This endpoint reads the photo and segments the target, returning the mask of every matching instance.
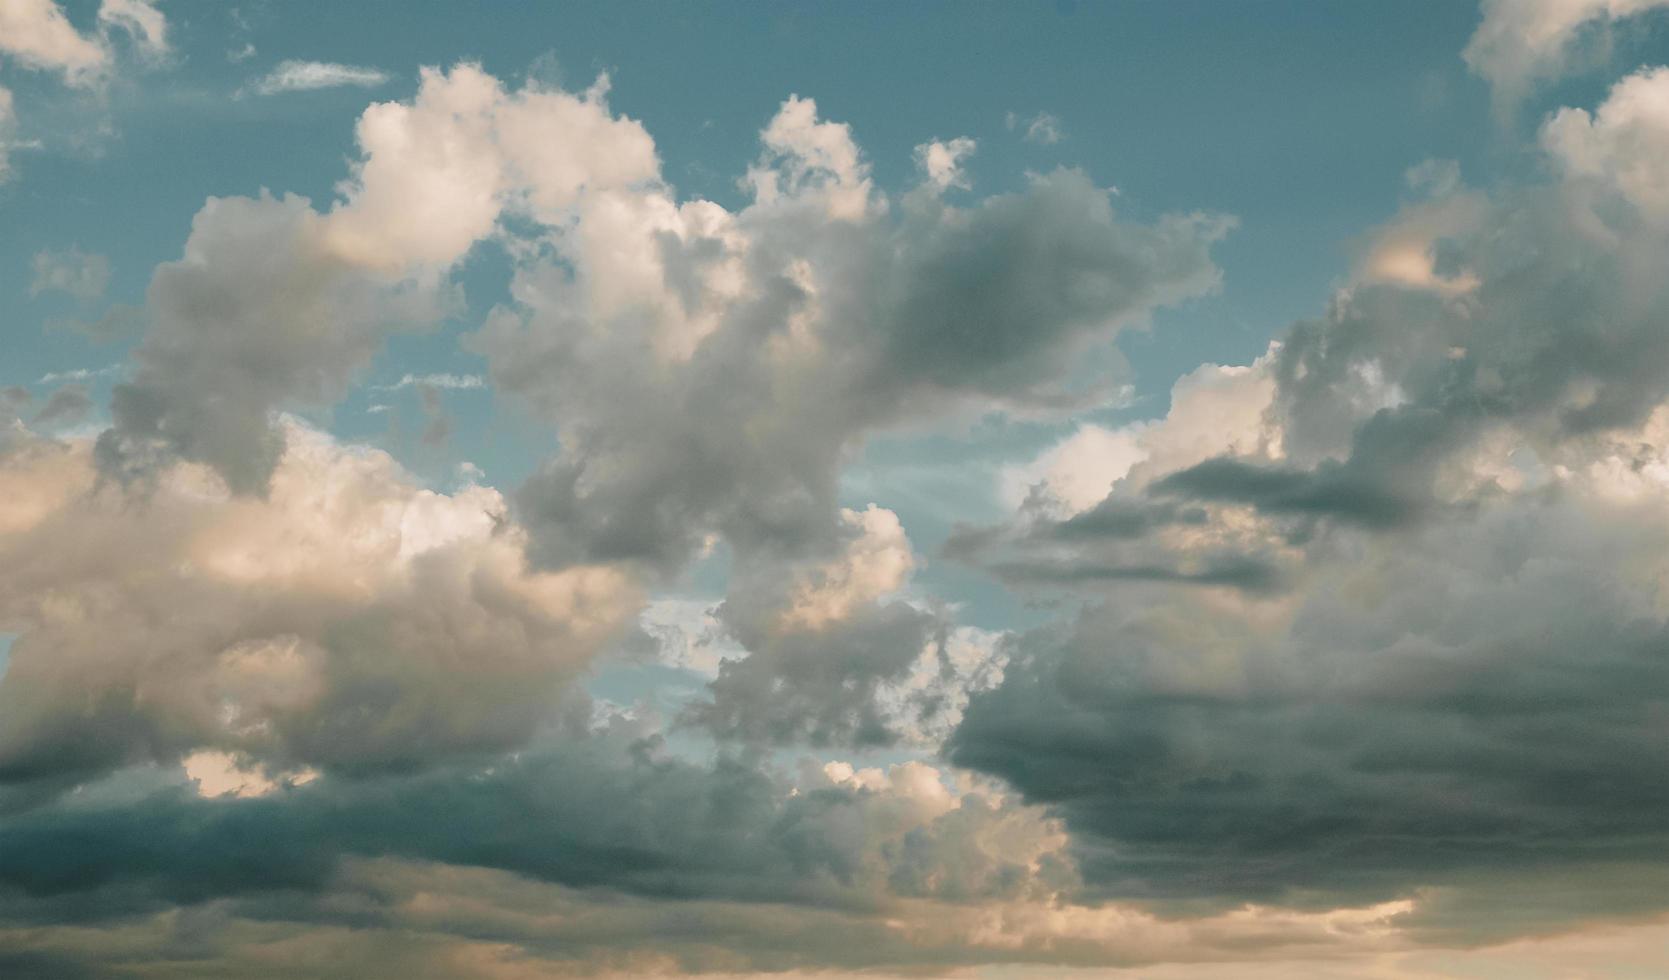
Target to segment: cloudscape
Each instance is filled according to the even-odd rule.
[[[0,976],[26,978],[921,977],[1180,980],[1649,977],[1669,976],[1669,0],[1178,3],[222,3],[205,0],[0,0]]]

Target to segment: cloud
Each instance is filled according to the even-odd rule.
[[[29,290],[32,296],[47,292],[61,292],[83,301],[92,301],[102,296],[108,284],[110,273],[110,262],[105,256],[95,253],[84,253],[76,246],[60,251],[44,250],[35,254],[31,262],[31,280]]]
[[[462,375],[447,373],[434,373],[419,375],[406,373],[394,384],[373,386],[374,390],[389,391],[418,386],[439,389],[476,389],[484,387],[485,381],[480,375]]]
[[[79,33],[53,0],[8,0],[0,6],[0,50],[27,67],[61,72],[69,84],[85,85],[97,82],[107,63],[108,55],[100,43]]]
[[[146,55],[157,58],[168,51],[166,18],[150,0],[101,0],[97,16],[100,33],[90,36],[79,32],[54,0],[8,0],[0,5],[0,51],[28,68],[61,73],[66,83],[83,88],[103,83],[113,60],[110,39],[118,31],[131,37]]]
[[[384,331],[432,323],[449,299],[436,283],[392,278],[357,268],[334,253],[328,239],[330,225],[303,198],[212,198],[197,216],[182,259],[158,267],[147,299],[150,327],[133,356],[135,363],[130,379],[116,386],[112,404],[113,426],[100,437],[99,460],[104,471],[123,479],[150,478],[176,457],[209,463],[239,492],[260,492],[284,451],[281,432],[269,419],[273,409],[334,400],[379,347]]]
[[[1088,597],[1077,618],[1010,638],[1002,683],[973,695],[946,750],[953,763],[1000,777],[1065,820],[1090,893],[1192,909],[1247,901],[1318,907],[1442,894],[1402,920],[1415,933],[1468,942],[1567,926],[1588,916],[1661,911],[1659,868],[1631,877],[1669,837],[1657,691],[1667,682],[1663,507],[1669,506],[1669,378],[1661,324],[1669,299],[1655,272],[1669,255],[1648,152],[1660,134],[1653,72],[1622,80],[1596,114],[1561,111],[1543,131],[1544,147],[1560,166],[1552,181],[1479,193],[1453,183],[1408,206],[1369,243],[1418,240],[1439,276],[1475,279],[1464,291],[1404,277],[1368,277],[1345,284],[1323,316],[1293,324],[1261,360],[1243,368],[1207,368],[1178,386],[1168,416],[1108,431],[1128,453],[1099,504],[1073,493],[1071,441],[1038,466],[1045,476],[1009,523],[959,531],[949,550],[1027,588]],[[1505,900],[1544,888],[1609,894],[1603,913],[1582,900]],[[1098,458],[1077,465],[1106,480]]]
[[[349,447],[288,421],[270,488],[263,498],[239,497],[205,467],[172,463],[144,493],[99,480],[89,440],[13,439],[0,458],[0,556],[0,623],[17,635],[0,690],[0,783],[49,786],[145,761],[170,764],[196,751],[231,753],[278,774],[304,768],[357,772],[421,768],[461,755],[509,749],[531,737],[590,659],[609,644],[637,607],[637,591],[622,575],[603,568],[532,571],[522,555],[525,540],[498,492],[474,484],[448,496],[423,489],[383,453]]]
[[[1664,0],[1482,0],[1483,18],[1462,54],[1472,71],[1490,83],[1499,109],[1511,108],[1527,95],[1535,84],[1556,78],[1567,68],[1571,52],[1586,29],[1597,27],[1603,30],[1615,21],[1635,16],[1666,6]]]
[[[610,117],[598,91],[585,99],[536,89],[510,94],[473,66],[461,65],[449,73],[427,70],[414,102],[375,104],[364,113],[356,130],[362,155],[335,206],[322,213],[295,196],[210,199],[197,216],[182,259],[157,268],[148,297],[149,330],[134,355],[134,377],[115,391],[112,428],[100,439],[100,460],[106,472],[124,479],[144,478],[177,457],[211,464],[241,493],[260,493],[282,452],[281,433],[271,424],[271,412],[291,407],[327,405],[339,399],[390,331],[420,329],[433,323],[458,300],[448,270],[487,234],[504,208],[563,208],[582,181],[606,189],[607,179],[584,166],[621,153],[629,180],[653,163],[652,148],[636,124]],[[578,139],[554,144],[534,138],[547,127],[572,124]]]
[[[765,134],[783,146],[811,145],[810,157],[779,161],[776,175],[750,172],[759,198],[736,214],[704,201],[675,204],[659,186],[584,197],[575,229],[555,235],[555,254],[517,270],[516,305],[496,311],[472,345],[487,358],[496,388],[524,398],[559,427],[564,448],[523,490],[520,503],[542,528],[545,561],[574,553],[676,566],[711,532],[743,550],[801,535],[808,553],[827,547],[836,526],[835,478],[841,454],[866,433],[908,417],[921,420],[971,404],[1049,406],[1078,397],[1059,385],[1067,365],[1087,351],[1105,352],[1112,337],[1156,308],[1215,288],[1209,248],[1229,227],[1224,218],[1171,216],[1152,226],[1119,221],[1104,192],[1073,170],[1037,177],[1021,193],[993,196],[965,210],[923,199],[891,218],[877,202],[858,204],[870,187],[855,147],[834,147],[847,131],[807,120],[805,100],[789,101]],[[622,403],[618,391],[654,389],[654,404]]]
[[[1050,145],[1060,142],[1065,136],[1060,120],[1051,113],[1041,112],[1029,118],[1023,118],[1012,111],[1005,115],[1005,125],[1010,131],[1019,130],[1024,141],[1044,145]]]
[[[166,17],[148,0],[103,0],[98,9],[98,33],[84,36],[72,23],[54,0],[5,0],[0,3],[0,55],[26,68],[57,73],[66,85],[89,92],[94,99],[103,101],[103,90],[120,62],[120,47],[112,43],[117,34],[126,35],[149,61],[160,61],[168,52]],[[0,184],[10,176],[9,150],[21,147],[40,147],[39,139],[16,140],[17,116],[12,90],[0,85]]]
[[[1180,958],[1318,956],[1397,947],[1396,919],[1411,903],[1311,912],[1258,908],[1192,919],[1162,919],[1130,906],[1081,904],[1070,897],[1076,878],[1059,825],[984,784],[914,761],[877,769],[836,761],[787,775],[723,761],[695,765],[665,754],[640,727],[616,717],[593,731],[543,743],[487,769],[466,766],[370,780],[319,779],[254,793],[244,777],[232,776],[208,796],[171,787],[132,799],[15,816],[0,832],[0,934],[9,946],[96,965],[108,957],[154,958],[148,927],[97,931],[103,942],[87,944],[89,926],[142,922],[161,912],[206,920],[200,962],[241,963],[257,942],[290,964],[289,943],[317,943],[341,925],[341,909],[353,908],[354,934],[371,945],[332,955],[388,958],[415,941],[444,975],[495,976],[494,965],[515,962],[557,975],[673,975],[686,972],[858,969],[932,973],[985,963],[1129,965]],[[76,915],[56,923],[16,917],[20,899],[40,909],[74,904]],[[487,942],[495,952],[485,959],[452,959]]]
[[[726,599],[688,626],[662,622],[656,631],[668,662],[706,667],[708,696],[685,707],[685,720],[720,738],[753,744],[879,746],[908,742],[932,744],[931,734],[952,725],[970,691],[1001,673],[977,631],[955,630],[942,611],[919,607],[903,598],[916,558],[895,513],[872,505],[861,511],[842,509],[838,551],[827,559],[754,560],[733,574]]]
[[[333,63],[296,60],[281,61],[271,72],[251,82],[250,89],[259,95],[271,95],[290,92],[342,87],[368,88],[383,85],[389,81],[389,76],[378,69]]]
[[[1567,175],[1620,195],[1643,214],[1660,223],[1669,224],[1669,164],[1664,161],[1669,148],[1669,67],[1639,71],[1617,82],[1594,114],[1579,108],[1563,108],[1553,115],[1542,128],[1541,141],[1547,153]]]
[[[167,53],[169,49],[166,18],[152,0],[102,0],[98,14],[99,23],[123,31],[138,44],[143,52],[154,58]]]
[[[77,368],[60,371],[49,372],[43,375],[37,380],[36,384],[51,384],[64,381],[86,381],[101,377],[120,375],[125,369],[125,365],[119,364],[113,364],[98,368]]]
[[[210,199],[147,292],[147,327],[98,439],[35,434],[16,417],[0,433],[0,625],[10,645],[0,684],[0,945],[22,970],[106,973],[151,958],[233,976],[272,961],[349,972],[475,975],[839,969],[928,973],[992,964],[1109,967],[1227,957],[1270,972],[1352,954],[1401,954],[1420,942],[1475,942],[1663,909],[1669,754],[1661,720],[1669,628],[1669,350],[1663,332],[1669,233],[1659,209],[1657,74],[1625,78],[1595,110],[1557,114],[1543,129],[1545,181],[1474,190],[1440,164],[1419,171],[1415,198],[1373,233],[1329,305],[1245,365],[1204,364],[1177,381],[1163,416],[1126,423],[1118,337],[1218,284],[1211,252],[1233,221],[1188,213],[1134,221],[1084,172],[1057,169],[995,196],[950,195],[972,141],[922,143],[923,182],[889,197],[850,128],[791,96],[764,125],[736,207],[676,195],[644,127],[608,109],[606,78],[582,93],[504,85],[475,66],[425,71],[412,99],[371,105],[356,125],[358,153],[332,203],[271,196]],[[452,493],[434,491],[383,452],[344,444],[284,413],[338,402],[398,330],[423,329],[459,307],[458,268],[483,241],[504,249],[510,295],[466,341],[487,375],[409,373],[375,391],[418,390],[431,444],[449,437],[443,392],[494,385],[550,430],[553,455],[509,498],[462,470]],[[997,413],[1045,419],[1061,440],[995,475],[1013,518],[955,530],[941,556],[977,566],[1065,620],[1007,634],[974,629],[924,591],[912,527],[840,478],[867,439]],[[646,665],[683,685],[627,704],[590,701],[579,688],[603,659]],[[92,410],[85,391],[63,387],[34,418],[41,429]],[[943,763],[873,764],[942,749]]]
[[[929,186],[942,190],[952,188],[971,189],[971,183],[961,168],[962,161],[976,150],[976,141],[967,137],[958,137],[948,141],[934,141],[918,145],[915,149],[915,159]]]

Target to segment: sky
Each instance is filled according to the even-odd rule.
[[[0,0],[0,975],[24,977],[624,977],[1639,978],[1669,975],[1669,159],[1669,0],[1512,0],[1331,3],[214,3],[190,0]]]

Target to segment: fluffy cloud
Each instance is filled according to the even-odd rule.
[[[505,501],[491,489],[472,485],[449,496],[421,489],[384,454],[340,446],[322,435],[287,422],[282,451],[265,498],[233,496],[211,470],[174,463],[144,495],[98,479],[90,444],[17,437],[0,460],[5,505],[0,508],[0,628],[17,635],[0,693],[0,780],[51,784],[146,760],[167,763],[203,750],[236,756],[276,773],[310,767],[343,772],[422,767],[455,755],[509,749],[530,737],[559,701],[564,686],[614,637],[637,606],[635,589],[617,573],[593,567],[538,573],[525,564],[522,532],[505,518]]]
[[[961,168],[962,161],[976,150],[976,141],[967,137],[959,137],[948,141],[934,141],[916,146],[915,154],[916,161],[929,185],[940,190],[952,188],[971,189],[971,182]]]
[[[1669,302],[1656,270],[1669,256],[1648,147],[1660,138],[1653,72],[1623,80],[1597,114],[1561,112],[1543,132],[1566,177],[1485,197],[1454,185],[1391,221],[1368,252],[1415,242],[1446,281],[1472,277],[1465,290],[1406,276],[1365,277],[1343,288],[1325,318],[1298,323],[1254,366],[1205,369],[1179,385],[1168,417],[1114,432],[1134,453],[1099,504],[1069,497],[1072,441],[1043,462],[1045,479],[1010,526],[963,530],[951,549],[1027,586],[1099,596],[1073,623],[1011,638],[1003,683],[973,697],[947,751],[955,763],[1000,776],[1066,819],[1091,888],[1109,896],[1171,902],[1353,904],[1442,893],[1407,924],[1453,938],[1544,927],[1589,915],[1585,902],[1501,903],[1502,889],[1587,888],[1610,893],[1606,911],[1661,909],[1661,873],[1641,868],[1669,837],[1662,714],[1669,626],[1664,508],[1669,506],[1669,353],[1661,327]]]
[[[515,274],[515,305],[497,311],[474,343],[488,358],[496,388],[520,395],[558,429],[564,449],[525,487],[519,501],[540,532],[541,559],[620,558],[673,569],[716,533],[744,556],[778,549],[814,558],[833,553],[839,525],[834,497],[840,461],[868,432],[969,404],[1059,406],[1083,397],[1061,383],[1070,363],[1161,306],[1215,287],[1208,247],[1229,227],[1226,219],[1188,214],[1141,226],[1116,219],[1107,193],[1073,170],[1036,177],[1025,190],[959,209],[931,197],[907,197],[897,212],[873,190],[867,165],[845,126],[819,120],[809,99],[790,99],[763,132],[764,155],[747,176],[755,201],[735,214],[707,201],[676,202],[660,183],[585,192],[577,201],[577,222],[550,232],[548,254],[534,254]],[[654,399],[621,399],[622,391],[654,391]]]
[[[370,106],[356,128],[359,155],[330,205],[268,195],[208,201],[181,256],[153,275],[144,336],[97,441],[28,431],[29,391],[0,392],[0,632],[12,637],[0,692],[0,970],[115,972],[157,958],[215,975],[259,970],[499,976],[841,969],[934,972],[989,963],[1103,966],[1228,957],[1281,963],[1566,926],[1584,916],[1660,910],[1669,798],[1664,649],[1669,643],[1669,342],[1664,335],[1661,75],[1626,78],[1597,110],[1561,112],[1541,130],[1555,179],[1483,193],[1439,165],[1416,174],[1421,195],[1375,233],[1331,305],[1244,366],[1205,364],[1176,382],[1165,416],[1114,428],[1080,421],[1064,441],[1000,476],[1014,520],[956,532],[945,551],[1071,613],[1063,623],[1007,635],[969,628],[912,580],[923,561],[887,500],[854,509],[840,471],[871,435],[994,411],[1067,419],[1119,391],[1115,339],[1157,309],[1215,288],[1210,250],[1230,221],[1197,213],[1132,222],[1080,171],[1033,175],[1017,191],[951,205],[972,140],[921,144],[922,184],[889,198],[848,127],[794,96],[766,123],[737,208],[677,195],[643,126],[609,111],[606,78],[582,93],[505,85],[467,64],[423,73],[413,98]],[[469,340],[492,380],[555,433],[555,453],[511,500],[475,483],[437,494],[378,451],[344,445],[282,413],[338,401],[395,330],[422,328],[456,307],[458,265],[484,241],[509,259],[511,296]],[[623,708],[575,692],[601,658],[643,655],[633,617],[693,693]],[[449,434],[440,391],[485,385],[472,375],[405,375],[383,389],[418,389],[434,440]],[[695,557],[725,566],[722,598],[642,600],[650,587],[682,588]],[[68,385],[33,416],[36,428],[69,425],[93,406]],[[140,4],[110,4],[111,18],[150,38]],[[55,263],[42,281],[73,290],[86,276]],[[943,763],[868,764],[943,747]]]
[[[1580,108],[1562,108],[1542,128],[1542,144],[1566,174],[1619,194],[1647,217],[1660,223],[1669,222],[1669,137],[1669,69],[1657,68],[1632,75],[1615,84],[1605,102],[1592,114]]]
[[[946,611],[908,600],[904,594],[916,558],[895,514],[872,504],[863,511],[842,510],[841,550],[826,561],[752,562],[732,577],[729,594],[696,628],[678,627],[660,633],[673,661],[699,667],[689,656],[703,647],[722,658],[707,667],[709,696],[686,709],[686,718],[720,738],[748,743],[875,746],[901,744],[933,747],[956,721],[971,692],[1001,679],[1001,663],[989,633],[954,626]]]
[[[157,268],[148,297],[149,330],[135,353],[132,377],[115,388],[112,406],[113,426],[99,438],[99,462],[104,471],[128,480],[153,477],[175,459],[208,463],[239,493],[261,493],[284,451],[283,431],[270,420],[272,411],[290,406],[332,403],[369,361],[389,329],[426,325],[444,309],[448,294],[431,280],[391,279],[344,261],[331,242],[332,223],[299,197],[211,199],[196,216],[183,258]]]
[[[26,66],[38,69],[60,71],[71,84],[86,84],[96,81],[107,61],[107,53],[98,42],[80,34],[53,0],[5,0],[0,6],[0,49]]]
[[[715,730],[747,739],[888,742],[900,728],[876,706],[883,697],[954,702],[962,695],[921,689],[919,662],[931,655],[949,681],[957,676],[941,615],[882,595],[902,583],[912,560],[897,520],[884,510],[842,515],[834,500],[840,461],[870,430],[967,404],[1069,405],[1084,396],[1061,387],[1063,369],[1157,307],[1214,288],[1217,274],[1206,252],[1229,225],[1223,218],[1186,214],[1139,226],[1116,219],[1107,193],[1073,170],[1034,178],[1026,190],[957,210],[932,197],[910,196],[895,218],[846,126],[820,119],[811,100],[791,97],[761,133],[762,155],[746,176],[755,200],[735,214],[707,201],[676,202],[644,129],[607,111],[605,78],[580,95],[531,86],[514,92],[471,65],[425,71],[414,100],[369,107],[355,130],[362,155],[328,211],[297,197],[211,199],[197,216],[183,257],[156,270],[148,298],[149,329],[112,401],[113,424],[95,447],[100,472],[139,487],[166,478],[178,461],[207,464],[235,494],[270,494],[289,448],[275,411],[334,403],[394,329],[422,328],[451,307],[451,268],[480,241],[497,236],[515,261],[514,306],[499,309],[476,339],[497,383],[553,422],[563,448],[518,496],[541,564],[555,568],[624,561],[637,570],[673,570],[717,535],[735,551],[739,572],[722,620],[750,655],[722,667],[706,720]],[[432,385],[426,397],[432,439],[444,439],[447,425]],[[952,167],[968,145],[954,143],[938,162]],[[656,398],[621,399],[621,391],[653,391]],[[791,722],[789,706],[819,704]]]
[[[1483,19],[1462,55],[1473,71],[1491,83],[1498,104],[1509,107],[1523,97],[1535,83],[1557,76],[1565,67],[1573,46],[1578,42],[1584,29],[1629,17],[1665,6],[1664,0],[1483,0]]]
[[[113,405],[114,426],[100,439],[100,465],[125,479],[148,475],[175,457],[210,464],[239,492],[259,493],[284,449],[270,413],[287,407],[332,404],[367,364],[389,330],[421,327],[435,321],[457,299],[446,273],[476,242],[490,235],[502,210],[513,205],[538,210],[552,220],[579,183],[609,184],[597,164],[638,152],[648,159],[628,162],[620,180],[638,179],[653,162],[652,149],[636,124],[610,118],[597,89],[584,99],[533,89],[512,95],[473,66],[426,72],[413,104],[374,104],[356,129],[362,156],[336,205],[323,214],[297,196],[211,199],[199,213],[181,259],[156,270],[148,299],[150,330],[133,357],[138,365],[132,380],[118,387]],[[542,127],[575,128],[575,141],[547,145],[529,135]]]
[[[101,82],[112,59],[110,40],[117,31],[127,35],[149,56],[159,56],[168,50],[166,17],[148,0],[101,0],[97,17],[101,33],[90,37],[79,32],[54,0],[5,0],[0,3],[0,50],[30,68],[59,72],[71,85],[86,86]]]

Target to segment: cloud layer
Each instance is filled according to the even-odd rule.
[[[724,203],[679,190],[648,127],[611,106],[608,76],[577,92],[535,78],[517,86],[463,61],[365,108],[328,201],[275,192],[207,198],[177,255],[151,271],[134,343],[110,368],[40,365],[0,396],[0,969],[25,975],[588,976],[1118,968],[1418,976],[1425,951],[1662,919],[1669,821],[1669,291],[1669,72],[1640,68],[1588,105],[1547,112],[1518,176],[1475,187],[1452,161],[1417,164],[1398,210],[1366,235],[1323,310],[1283,327],[1250,363],[1195,365],[1152,413],[1132,399],[1121,344],[1220,288],[1217,254],[1237,220],[1204,210],[1154,214],[1071,166],[1020,175],[993,194],[974,178],[996,143],[922,133],[902,144],[896,188],[847,125],[799,94],[775,104]],[[46,0],[0,0],[0,55],[64,84],[99,91],[120,51],[163,59],[175,26],[140,0],[106,0],[85,30]],[[1589,33],[1656,3],[1486,3],[1465,60],[1508,106],[1568,68]],[[121,289],[103,255],[39,243],[25,253],[31,301],[91,304]],[[419,403],[424,427],[412,460],[345,437],[382,399]],[[399,85],[374,68],[285,60],[246,92]],[[889,438],[959,491],[923,507],[863,454]],[[502,452],[499,428],[525,427],[520,485],[495,488],[456,452]],[[981,426],[1026,434],[985,467],[964,460]],[[1061,123],[1045,112],[1006,123],[1024,142],[1059,144]]]

